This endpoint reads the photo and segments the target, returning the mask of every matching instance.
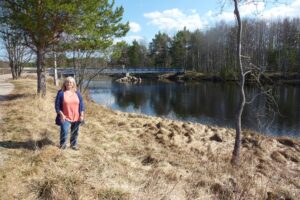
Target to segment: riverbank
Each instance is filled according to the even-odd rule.
[[[5,123],[1,127],[0,155],[0,199],[176,199],[280,199],[297,199],[300,195],[300,141],[295,139],[268,137],[249,132],[244,132],[240,167],[234,168],[229,164],[234,141],[234,130],[192,123],[187,123],[160,118],[119,112],[108,109],[91,101],[86,101],[86,124],[81,127],[79,139],[79,151],[58,149],[59,129],[54,123],[55,115],[53,102],[58,88],[48,83],[46,98],[41,98],[36,95],[36,80],[28,77],[13,82],[15,88],[6,101],[2,101],[1,105],[5,114],[3,118]]]
[[[230,81],[230,82],[234,81],[238,81],[238,76],[233,74],[225,76],[226,75],[222,76],[218,73],[206,73],[208,74],[198,72],[188,71],[182,74],[172,74],[174,73],[159,75],[148,74],[144,75],[137,75],[137,77],[141,77],[143,79],[156,79],[173,81],[178,82],[197,82],[206,81],[223,82]],[[260,76],[260,79],[261,83],[265,84],[278,85],[283,84],[296,85],[300,85],[300,74],[298,73],[284,73],[266,72]],[[246,83],[251,83],[256,81],[250,76],[246,78]]]

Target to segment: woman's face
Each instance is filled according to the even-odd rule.
[[[68,82],[67,80],[65,84],[66,90],[71,90],[73,87],[73,82],[68,80]]]

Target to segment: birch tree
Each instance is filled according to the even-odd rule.
[[[239,8],[240,4],[243,1],[237,0],[233,0],[234,6],[234,16],[235,14],[237,24],[236,25],[237,32],[236,33],[237,38],[236,47],[236,54],[237,64],[239,71],[239,77],[240,97],[240,101],[238,107],[238,109],[236,115],[236,123],[235,125],[236,129],[236,133],[234,147],[232,155],[231,164],[235,165],[239,164],[240,156],[241,143],[242,123],[242,114],[246,103],[245,88],[244,89],[245,83],[245,79],[246,75],[251,73],[252,72],[251,68],[247,68],[243,65],[242,60],[242,40],[243,26]],[[260,2],[264,2],[266,1],[245,0],[244,3],[253,4]],[[255,67],[254,65],[250,63],[250,65]]]

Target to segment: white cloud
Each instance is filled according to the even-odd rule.
[[[197,13],[197,10],[195,9],[190,9],[190,12],[193,13]]]
[[[240,5],[240,13],[242,18],[249,17],[254,17],[268,19],[275,18],[273,19],[284,17],[300,17],[300,0],[294,0],[292,3],[288,4],[269,4],[270,8],[267,8],[265,3],[261,2],[256,3],[258,4],[249,3],[245,3]],[[223,12],[219,13],[211,11],[208,11],[202,18],[203,25],[204,24],[212,26],[214,23],[222,20],[227,22],[234,21],[235,17],[233,11],[234,8],[231,6],[225,8]]]
[[[180,10],[176,8],[168,10],[165,10],[161,12],[157,11],[148,13],[146,13],[143,15],[151,21],[148,23],[157,26],[160,30],[167,31],[174,31],[183,29],[185,27],[190,30],[194,30],[198,28],[200,28],[199,29],[203,27],[203,23],[200,18],[199,14],[194,10],[192,10],[190,14],[186,14],[184,13]]]
[[[256,3],[246,3],[241,5],[240,8],[240,12],[242,17],[245,16],[246,16],[259,13],[263,11],[265,7],[265,3],[263,2],[258,2]]]
[[[222,21],[220,20],[227,21],[231,21],[235,20],[235,18],[233,10],[235,8],[231,7],[229,8],[227,7],[226,6],[226,11],[224,11],[220,13],[215,13],[209,10],[205,16],[205,18],[206,20],[211,22],[212,21]],[[265,6],[266,5],[262,2],[258,2],[257,4],[249,3],[241,4],[241,6],[239,8],[241,17],[245,17],[260,13],[262,12]]]
[[[129,44],[130,44],[135,40],[139,42],[142,42],[147,41],[145,37],[138,35],[128,35],[130,36],[126,36],[121,38],[116,38],[114,41],[114,43],[121,42],[119,41],[124,41],[128,43]]]
[[[130,29],[130,31],[135,32],[139,32],[141,30],[141,26],[137,23],[135,22],[131,22],[129,23]]]
[[[268,18],[268,19],[272,18],[285,17],[300,17],[300,0],[295,0],[290,4],[286,5],[282,4],[278,6],[272,8],[263,12],[263,18]]]
[[[217,15],[215,19],[216,19],[216,21],[224,20],[225,21],[231,21],[235,19],[234,13],[232,12],[222,12],[221,14]]]

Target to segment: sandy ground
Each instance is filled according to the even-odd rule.
[[[14,88],[14,85],[10,83],[7,82],[7,80],[12,78],[11,74],[3,74],[5,75],[0,75],[0,123],[2,122],[2,117],[4,113],[1,112],[4,109],[1,109],[1,102],[5,99],[7,95],[11,93]]]

